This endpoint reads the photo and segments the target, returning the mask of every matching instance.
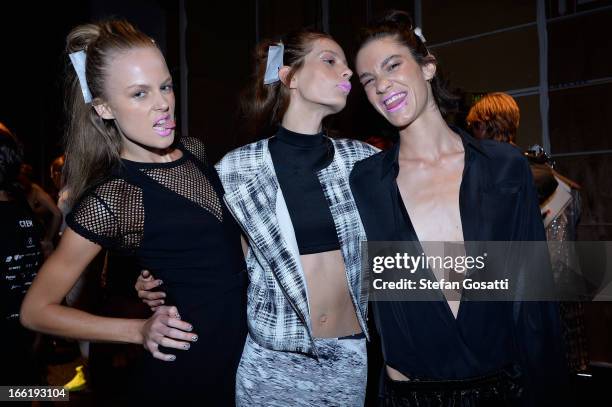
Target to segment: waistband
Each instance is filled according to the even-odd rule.
[[[365,333],[361,332],[356,334],[340,337],[336,338],[339,340],[343,340],[358,339],[364,339],[366,338]]]
[[[383,366],[381,387],[383,399],[387,397],[422,401],[430,398],[447,400],[488,399],[492,397],[501,400],[517,399],[522,392],[520,371],[515,367],[504,368],[490,374],[462,379],[442,380],[430,380],[414,379],[406,381],[397,381],[389,378]]]

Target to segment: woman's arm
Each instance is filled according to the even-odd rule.
[[[43,265],[39,271],[22,304],[20,316],[22,324],[30,329],[53,335],[96,341],[105,341],[135,343],[143,343],[141,330],[145,320],[134,320],[100,317],[65,306],[60,305],[63,299],[73,286],[86,267],[100,251],[101,247],[77,234],[72,229],[67,228],[56,250]]]
[[[23,301],[20,316],[22,324],[27,328],[53,335],[95,341],[117,342],[143,344],[156,358],[164,360],[174,360],[174,356],[163,354],[158,351],[158,345],[179,349],[188,349],[188,343],[177,341],[169,337],[177,337],[176,331],[181,333],[180,339],[192,341],[197,339],[196,335],[179,331],[176,327],[190,332],[192,326],[178,319],[178,312],[175,307],[162,307],[148,320],[102,317],[61,305],[62,300],[73,286],[85,268],[101,249],[99,245],[93,243],[79,235],[71,229],[67,228],[56,250],[43,265]],[[160,337],[160,332],[165,335]]]

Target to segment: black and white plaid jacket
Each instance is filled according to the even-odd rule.
[[[317,351],[313,339],[305,279],[299,259],[299,252],[290,217],[276,177],[268,145],[268,138],[231,151],[216,166],[225,191],[224,200],[246,235],[250,245],[246,260],[250,281],[248,292],[248,323],[250,336],[260,345],[270,349],[305,353],[317,357]],[[352,300],[357,312],[359,324],[368,337],[366,321],[367,309],[367,286],[362,284],[360,242],[365,240],[365,232],[349,184],[349,175],[354,163],[374,154],[377,150],[367,144],[348,139],[332,139],[334,150],[332,163],[317,173],[332,214],[344,261]]]

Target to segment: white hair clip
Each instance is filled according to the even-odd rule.
[[[264,77],[264,84],[271,84],[280,81],[279,71],[283,64],[284,45],[281,42],[277,45],[269,46],[268,52],[266,69]]]
[[[419,37],[422,42],[425,43],[426,41],[425,37],[423,36],[422,31],[420,27],[416,27],[415,29],[414,27],[414,34]]]
[[[68,54],[77,75],[85,103],[91,103],[92,99],[92,96],[86,81],[86,54],[84,50],[83,50]]]

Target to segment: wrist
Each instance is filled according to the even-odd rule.
[[[143,332],[145,324],[147,320],[141,319],[130,320],[130,325],[128,329],[128,340],[130,343],[142,345],[144,342],[144,334]]]

